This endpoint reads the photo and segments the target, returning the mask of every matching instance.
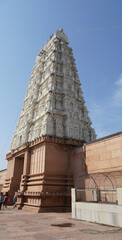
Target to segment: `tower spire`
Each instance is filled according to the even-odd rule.
[[[20,116],[13,138],[10,149],[14,149],[26,142],[30,142],[39,137],[43,135],[49,135],[64,138],[70,138],[74,139],[81,140],[88,142],[95,140],[96,137],[94,129],[91,127],[91,123],[85,103],[80,85],[80,82],[76,67],[75,60],[73,56],[72,49],[68,46],[69,42],[67,37],[62,28],[57,30],[54,36],[51,37],[47,44],[39,54],[36,59],[36,62],[31,75],[29,84]]]

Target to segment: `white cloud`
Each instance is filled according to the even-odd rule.
[[[116,88],[113,98],[112,105],[116,107],[122,107],[122,73],[119,78],[115,83],[116,84]]]
[[[113,94],[108,94],[108,97],[106,96],[105,100],[104,97],[100,99],[99,98],[94,101],[90,102],[88,109],[89,111],[89,115],[92,122],[93,123],[92,126],[95,130],[97,135],[97,138],[99,138],[121,131],[122,113],[122,73],[114,84],[114,89]]]
[[[122,73],[116,83],[117,85],[122,86]]]
[[[78,32],[87,32],[100,31],[108,31],[117,29],[121,29],[122,27],[122,25],[118,25],[114,26],[106,27],[92,28],[83,28],[75,30]]]
[[[95,131],[96,129],[97,139],[107,136],[111,134],[111,132],[106,130],[107,131],[103,130],[104,128],[104,126],[96,126]]]
[[[120,108],[113,108],[110,103],[110,101],[106,102],[107,101],[103,102],[95,103],[90,104],[89,109],[89,115],[92,122],[92,127],[94,128],[97,135],[97,139],[113,134],[113,133],[121,131],[120,126],[121,121]]]
[[[108,116],[106,116],[106,106],[103,105],[105,104],[92,103],[90,106],[89,113],[90,111],[90,117],[92,121],[93,125],[91,126],[94,128],[97,135],[97,138],[101,138],[110,134],[110,131],[106,129],[105,128],[105,122],[108,121]]]

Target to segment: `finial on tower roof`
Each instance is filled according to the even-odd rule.
[[[61,28],[58,30],[63,32],[63,28]]]
[[[63,33],[63,28],[60,28],[60,29],[56,31],[55,36],[58,38],[63,40],[64,41],[68,44],[69,43],[68,38],[64,32]]]

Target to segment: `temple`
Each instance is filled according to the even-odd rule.
[[[56,210],[61,211],[66,211],[70,210],[71,187],[73,187],[73,167],[71,153],[73,149],[86,143],[92,142],[97,138],[94,130],[91,126],[91,122],[80,85],[81,85],[77,71],[75,61],[72,50],[68,45],[69,43],[66,34],[65,34],[62,29],[56,31],[55,35],[50,37],[46,45],[37,56],[35,65],[32,71],[29,84],[19,119],[10,147],[10,151],[7,155],[8,164],[5,184],[3,190],[9,192],[11,202],[15,192],[17,192],[18,198],[18,208],[27,209],[39,212]]]

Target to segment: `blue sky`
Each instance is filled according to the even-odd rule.
[[[27,88],[32,69],[35,63],[36,57],[41,47],[45,44],[48,37],[61,27],[63,28],[68,37],[70,45],[73,49],[75,59],[86,103],[93,125],[99,138],[122,130],[122,0],[0,0],[0,109],[1,113],[0,122],[0,169],[6,168],[7,164],[5,157],[9,150],[9,145],[12,139],[12,136],[16,126]]]

